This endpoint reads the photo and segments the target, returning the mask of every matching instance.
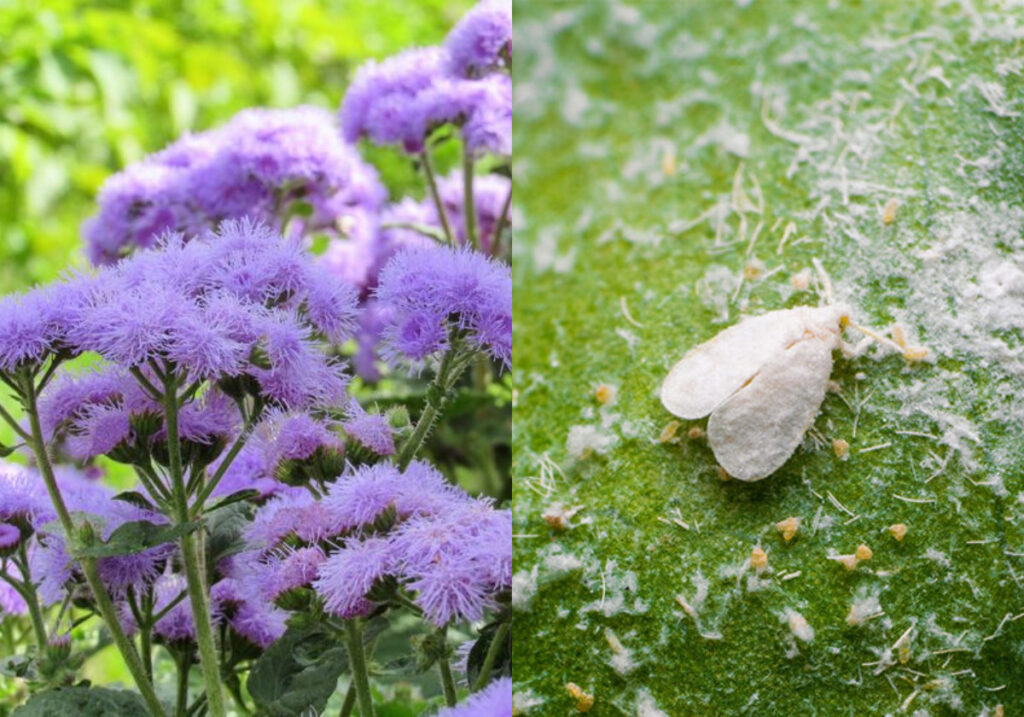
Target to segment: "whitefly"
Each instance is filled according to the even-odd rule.
[[[688,352],[670,371],[661,388],[661,401],[672,414],[685,419],[698,419],[710,415],[706,437],[720,465],[730,476],[743,481],[755,481],[771,475],[790,458],[821,409],[832,371],[834,351],[842,346],[842,333],[850,321],[849,308],[842,306],[788,308],[745,319]]]

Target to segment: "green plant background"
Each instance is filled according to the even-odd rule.
[[[84,266],[78,227],[95,209],[95,194],[106,177],[189,131],[200,131],[226,121],[238,110],[253,106],[293,106],[304,103],[337,108],[352,71],[367,59],[384,57],[412,46],[438,43],[471,4],[471,0],[316,0],[213,2],[202,0],[159,0],[128,3],[18,0],[0,4],[0,204],[0,294],[53,279],[71,266]],[[422,191],[421,182],[408,161],[397,152],[365,146],[365,154],[380,170],[393,196]],[[115,652],[108,647],[89,659],[82,675],[99,684],[132,683]],[[20,682],[0,677],[0,714],[25,696]],[[386,715],[415,715],[414,700],[396,695],[395,702],[381,707]],[[441,156],[442,169],[455,158]],[[112,466],[115,481],[125,473]],[[12,443],[9,430],[0,439]]]
[[[514,415],[516,664],[517,703],[532,714],[575,714],[569,681],[595,697],[592,715],[996,713],[1024,711],[1024,413],[1020,405],[1023,288],[999,287],[986,272],[1000,263],[1008,272],[1024,255],[1023,25],[1018,10],[992,3],[754,2],[516,3],[516,171],[520,202],[514,270],[516,389]],[[686,421],[672,443],[658,440],[671,418],[656,396],[667,369],[687,351],[745,315],[819,301],[814,288],[799,292],[790,281],[818,258],[860,322],[883,328],[898,319],[931,353],[931,361],[908,365],[894,353],[836,360],[831,392],[804,444],[780,471],[759,483],[722,482],[705,440],[688,438]],[[541,516],[554,503],[581,508],[566,531],[551,530]],[[874,558],[848,573],[830,555],[852,553],[860,542],[873,547]],[[845,620],[853,604],[876,598],[884,614],[851,627]],[[816,632],[812,642],[795,642],[786,610],[798,611]],[[757,583],[747,561],[758,543],[767,551],[769,569]],[[592,451],[573,455],[567,441],[571,429],[590,431]],[[790,515],[802,518],[798,535],[786,545],[773,525]],[[601,407],[594,392],[601,383],[617,388],[617,402]],[[675,597],[696,605],[701,582],[708,594],[692,618]],[[830,448],[834,438],[849,441],[850,454],[840,461]],[[898,543],[885,528],[900,521],[910,529]],[[909,629],[905,664],[892,646]]]

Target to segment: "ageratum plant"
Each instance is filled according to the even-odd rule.
[[[108,180],[82,233],[93,268],[0,301],[0,378],[10,395],[0,414],[21,443],[4,451],[23,457],[0,468],[0,614],[30,628],[2,669],[25,679],[32,693],[24,714],[53,710],[133,715],[320,714],[333,698],[343,714],[373,715],[376,706],[394,696],[399,675],[447,715],[510,715],[511,519],[499,502],[508,498],[506,375],[511,363],[511,295],[505,235],[510,207],[510,8],[506,2],[483,2],[454,27],[445,46],[418,50],[360,69],[342,104],[339,123],[319,109],[246,110],[220,128],[186,137]],[[427,197],[393,200],[355,142],[398,145],[423,170]],[[97,623],[116,648],[138,691],[116,691],[80,681]],[[432,150],[445,140],[461,144],[461,168],[436,178]],[[128,467],[137,485],[116,495],[103,478],[112,463]]]

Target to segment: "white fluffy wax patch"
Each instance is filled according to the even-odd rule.
[[[819,411],[825,395],[832,368],[832,351],[839,347],[843,319],[850,314],[845,307],[795,307],[745,319],[690,351],[673,367],[662,385],[661,399],[668,411],[682,418],[695,419],[710,415],[707,434],[710,445],[723,469],[731,476],[747,482],[764,478],[782,466],[794,452]]]

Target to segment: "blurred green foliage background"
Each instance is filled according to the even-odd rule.
[[[105,177],[189,131],[199,131],[224,122],[240,109],[252,106],[292,106],[305,103],[337,108],[351,72],[366,59],[385,56],[411,46],[439,42],[472,2],[468,0],[153,0],[137,2],[15,1],[0,4],[0,195],[0,288],[5,292],[53,278],[70,264],[82,265],[78,226],[93,212],[96,193]],[[376,151],[371,159],[381,164],[387,181],[398,190],[410,180],[407,164],[394,154]]]

